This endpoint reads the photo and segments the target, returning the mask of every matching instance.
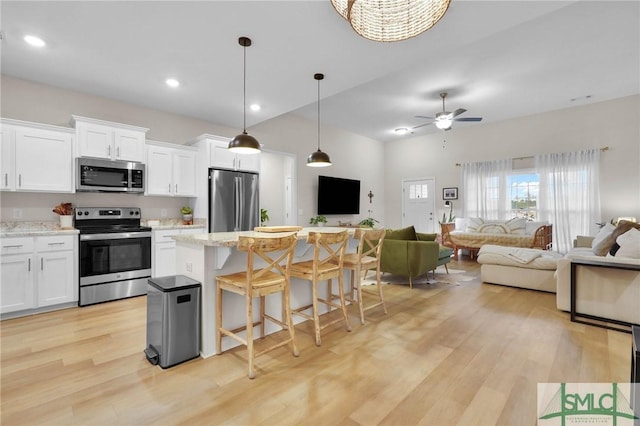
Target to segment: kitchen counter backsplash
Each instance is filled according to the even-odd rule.
[[[76,234],[78,234],[79,230],[72,228],[61,228],[59,221],[13,221],[9,222],[0,222],[0,237],[7,237],[32,236],[43,235]]]
[[[141,225],[145,226],[149,226],[155,230],[160,229],[180,229],[203,228],[207,227],[206,219],[202,218],[193,218],[193,225],[184,225],[181,218],[163,218],[161,219],[141,219]]]

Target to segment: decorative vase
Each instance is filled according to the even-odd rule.
[[[73,215],[61,215],[59,216],[60,220],[60,227],[63,228],[70,229],[68,228],[73,228]]]
[[[193,223],[193,215],[191,214],[184,214],[183,213],[182,218],[183,225],[192,225]]]

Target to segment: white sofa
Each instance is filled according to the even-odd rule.
[[[556,282],[555,273],[558,261],[562,258],[561,254],[555,252],[536,249],[510,247],[486,244],[482,246],[478,253],[477,261],[481,266],[481,278],[483,282],[556,293]]]
[[[630,255],[628,250],[623,254],[621,249],[616,255],[597,256],[593,250],[601,252],[602,246],[597,241],[592,248],[593,237],[585,237],[579,236],[574,243],[575,247],[563,256],[554,252],[531,249],[517,249],[508,247],[485,245],[479,250],[478,261],[481,265],[481,277],[484,282],[545,291],[556,293],[556,305],[558,309],[569,312],[571,308],[570,284],[571,280],[571,259],[578,259],[611,263],[615,265],[627,265],[640,266],[640,258],[637,254],[640,249],[640,241],[635,242],[635,253]],[[613,267],[587,266],[581,265],[576,268],[577,290],[576,309],[578,313],[640,325],[640,271],[620,269]],[[533,260],[525,262],[515,260],[511,254],[520,250],[525,256],[530,251],[539,255]],[[640,232],[631,231],[637,239]]]
[[[576,310],[580,313],[636,324],[640,324],[640,271],[600,267],[579,266],[576,270],[577,300]],[[564,311],[570,311],[570,287],[571,259],[583,259],[609,262],[622,265],[640,265],[640,259],[595,255],[591,246],[586,247],[576,247],[559,260],[556,272],[556,300],[557,308]],[[590,242],[586,238],[582,237],[583,244]]]

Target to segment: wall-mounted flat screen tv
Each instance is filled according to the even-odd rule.
[[[319,176],[318,181],[318,215],[347,214],[359,214],[360,200],[360,181],[356,180],[332,177],[324,176]]]

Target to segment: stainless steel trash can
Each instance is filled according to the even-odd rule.
[[[199,356],[200,340],[200,299],[201,283],[197,281],[182,275],[150,278],[148,282],[147,301],[147,345],[144,351],[148,361],[155,365],[159,364],[163,368],[167,368]]]

